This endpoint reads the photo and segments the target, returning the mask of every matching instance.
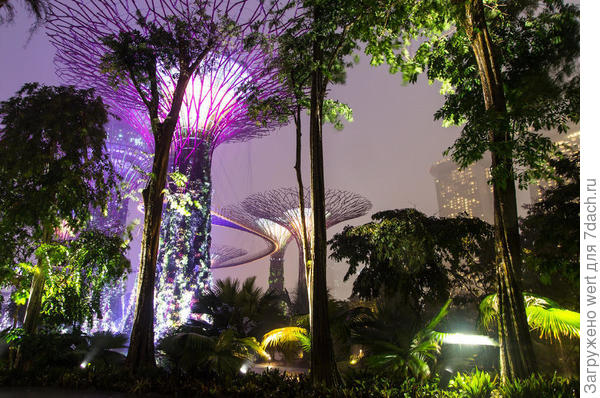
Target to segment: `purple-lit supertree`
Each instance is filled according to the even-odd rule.
[[[270,257],[269,280],[268,278],[269,289],[281,294],[284,292],[284,263],[283,263],[285,251],[292,236],[291,232],[287,228],[272,220],[267,218],[257,217],[249,213],[240,205],[231,205],[213,211],[217,213],[224,218],[244,227],[249,230],[254,231],[257,235],[265,237],[276,244],[276,249],[271,253]]]
[[[127,218],[130,206],[135,204],[138,199],[137,194],[145,182],[150,171],[151,161],[146,142],[135,133],[129,125],[115,121],[111,121],[106,128],[107,132],[106,150],[113,165],[122,182],[120,197],[115,194],[112,201],[108,203],[107,213],[103,215],[101,209],[93,209],[92,214],[91,227],[107,232],[113,233],[124,234],[127,227]],[[113,332],[122,332],[124,319],[131,306],[127,304],[127,279],[122,279],[118,284],[107,286],[101,297],[102,318],[95,321],[93,331],[100,330],[109,330]]]
[[[238,0],[193,1],[189,0],[93,1],[74,0],[70,2],[58,0],[53,7],[48,26],[51,40],[58,49],[57,60],[60,75],[71,84],[94,87],[113,111],[133,125],[155,151],[152,175],[147,187],[144,232],[139,289],[141,295],[155,286],[153,267],[157,258],[157,228],[161,220],[160,209],[167,174],[165,143],[170,147],[172,168],[185,174],[188,180],[171,190],[185,199],[171,201],[163,234],[155,312],[170,312],[173,325],[181,324],[187,317],[192,298],[206,288],[209,277],[210,215],[210,167],[213,151],[220,143],[247,140],[264,134],[276,124],[263,114],[249,111],[249,98],[254,102],[286,94],[274,71],[268,68],[264,58],[271,49],[267,49],[263,38],[277,35],[284,25],[266,23],[270,9],[279,7],[278,2],[258,2]],[[187,56],[191,47],[199,48],[196,55],[182,67],[182,58],[168,66],[161,65],[158,58],[150,74],[144,75],[151,83],[145,86],[139,83],[132,72],[108,75],[102,73],[104,55],[113,51],[115,47],[108,47],[105,37],[121,40],[137,40],[140,36],[149,37],[157,26],[180,45],[174,49]],[[145,298],[137,312],[145,326],[153,314]],[[115,77],[119,82],[119,90],[112,89]],[[146,335],[141,346],[150,347]],[[143,355],[151,355],[148,347]]]
[[[135,133],[130,126],[112,121],[107,126],[106,154],[108,154],[115,171],[121,179],[121,197],[113,194],[113,200],[109,202],[106,214],[102,213],[101,209],[93,209],[90,226],[103,231],[124,232],[130,200],[135,199],[135,194],[144,184],[150,171],[151,159],[146,142]]]
[[[218,268],[222,264],[227,262],[233,259],[244,256],[249,253],[247,250],[226,245],[216,245],[212,244],[210,252],[211,264],[211,268]]]
[[[251,195],[241,202],[243,209],[257,218],[270,220],[284,226],[294,238],[298,246],[300,254],[296,306],[295,311],[301,313],[308,313],[309,308],[305,261],[302,245],[301,211],[299,207],[299,194],[297,188],[280,188],[274,190]],[[327,228],[344,221],[365,215],[371,207],[371,202],[358,194],[340,190],[328,189],[325,194],[325,201],[326,223]],[[311,209],[306,207],[304,211],[306,221],[307,237],[312,236]],[[310,203],[310,191],[305,189],[305,203]],[[310,251],[310,241],[307,245]]]

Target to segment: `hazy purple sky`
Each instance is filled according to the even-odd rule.
[[[349,70],[346,85],[332,87],[330,97],[346,103],[354,110],[354,123],[347,123],[344,131],[337,131],[330,125],[324,127],[325,182],[327,187],[352,191],[361,194],[372,201],[374,207],[369,215],[331,228],[328,232],[329,238],[349,223],[354,225],[367,222],[373,212],[395,208],[414,207],[430,215],[438,213],[433,179],[429,172],[431,165],[442,158],[442,153],[456,138],[459,130],[443,128],[432,116],[443,102],[436,85],[430,86],[424,78],[415,85],[403,86],[401,76],[388,74],[387,67],[370,67],[368,58],[363,55],[360,64]],[[216,150],[213,163],[214,204],[223,205],[239,202],[251,193],[297,184],[294,171],[295,141],[292,125],[275,131],[265,138],[245,143],[223,145]],[[54,50],[49,44],[43,28],[39,29],[27,44],[31,22],[18,3],[17,14],[13,24],[0,26],[0,101],[9,98],[26,82],[38,81],[47,84],[59,84],[53,65]],[[214,272],[216,277],[232,275],[239,278],[256,275],[259,284],[266,287],[268,274],[268,258],[247,265]],[[213,236],[214,242],[252,249],[257,242],[241,233],[226,233],[215,227]],[[291,243],[286,254],[286,287],[291,290],[296,284],[298,256],[296,245]],[[341,280],[347,268],[343,265],[331,262],[327,272],[331,288],[335,279]],[[305,183],[309,182],[308,131],[304,129],[304,169]],[[338,287],[332,291],[337,297],[347,297],[351,288],[350,282]]]

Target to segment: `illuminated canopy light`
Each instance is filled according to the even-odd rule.
[[[458,333],[443,333],[441,339],[440,339],[443,344],[468,345],[493,346],[498,346],[498,343],[491,338],[487,336],[483,335],[478,335]]]

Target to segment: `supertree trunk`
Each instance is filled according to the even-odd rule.
[[[482,0],[466,0],[464,4],[463,25],[468,35],[478,66],[486,110],[495,116],[497,123],[489,134],[489,140],[491,145],[492,171],[500,172],[504,181],[498,181],[497,174],[493,180],[495,246],[498,284],[499,312],[498,328],[500,348],[500,366],[503,380],[527,377],[536,370],[536,363],[528,327],[520,282],[522,262],[518,228],[516,194],[513,177],[513,164],[511,156],[501,152],[496,149],[511,142],[512,138],[508,128],[508,120],[500,67],[492,39],[487,28]]]
[[[324,169],[323,171],[322,114],[322,109],[326,91],[325,79],[321,67],[316,67],[311,73],[310,149],[311,169],[311,194],[313,225],[312,252],[313,250],[312,262],[307,263],[309,285],[310,289],[309,300],[311,305],[310,318],[310,324],[312,344],[311,363],[311,372],[313,384],[317,385],[336,386],[342,383],[335,361],[328,315],[328,303],[326,279],[326,253],[327,249]],[[314,63],[319,66],[324,64],[324,58],[318,34],[313,43],[312,54]],[[321,15],[318,5],[313,8],[313,17],[316,24],[319,20]]]
[[[285,247],[270,255],[269,277],[268,282],[269,290],[277,293],[278,294],[283,294],[284,288],[284,261]]]
[[[179,155],[179,161],[175,161],[173,168],[186,176],[188,180],[185,186],[173,188],[176,192],[174,196],[174,200],[165,211],[165,226],[162,231],[162,246],[158,269],[159,280],[157,290],[156,314],[157,334],[162,334],[168,329],[185,323],[190,315],[192,302],[208,289],[210,281],[210,232],[211,182],[210,178],[211,152],[209,143],[201,143],[195,150],[184,148]]]

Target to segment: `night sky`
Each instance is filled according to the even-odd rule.
[[[420,78],[416,85],[403,86],[401,76],[389,74],[386,66],[371,67],[366,56],[362,55],[360,64],[349,70],[346,85],[332,86],[330,97],[349,104],[354,112],[354,123],[347,123],[343,131],[336,131],[330,124],[324,127],[325,182],[327,187],[355,192],[368,198],[374,205],[369,215],[333,227],[327,231],[329,238],[348,224],[355,225],[368,222],[372,213],[383,210],[408,207],[415,208],[429,215],[437,214],[437,203],[433,179],[429,172],[431,165],[442,158],[442,153],[458,135],[459,128],[441,128],[441,122],[433,120],[433,114],[443,102],[436,85],[429,85],[426,79]],[[294,170],[295,142],[293,125],[289,125],[264,138],[244,143],[222,145],[216,150],[213,160],[213,202],[221,206],[239,202],[251,193],[297,184]],[[46,84],[60,84],[53,65],[54,50],[47,40],[43,26],[27,42],[32,21],[17,2],[17,14],[13,23],[0,25],[0,68],[2,75],[0,82],[0,100],[7,100],[26,82],[36,81]],[[214,275],[218,278],[232,276],[242,279],[256,274],[258,284],[266,288],[268,271],[268,258],[243,266],[216,271]],[[213,242],[246,248],[252,250],[262,243],[239,232],[228,232],[218,227],[213,230]],[[333,294],[339,298],[346,298],[351,290],[351,283],[340,283],[347,267],[329,260],[328,281]],[[296,245],[291,242],[286,253],[286,287],[291,291],[296,284],[298,257]],[[309,184],[308,123],[304,120],[304,156],[303,160],[305,184]],[[139,264],[135,260],[131,266],[136,270]],[[526,199],[528,195],[522,192],[519,197]],[[133,252],[140,247],[138,243],[133,246]]]

